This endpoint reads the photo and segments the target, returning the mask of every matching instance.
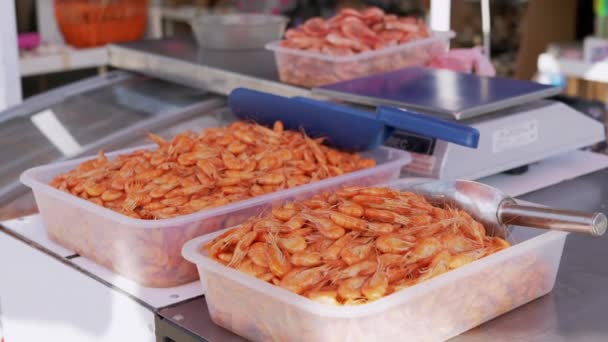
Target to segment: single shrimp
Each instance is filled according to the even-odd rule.
[[[344,280],[339,284],[338,288],[337,293],[341,298],[346,300],[351,299],[356,299],[362,297],[361,288],[369,276],[356,276]]]
[[[143,208],[147,210],[154,211],[162,209],[166,207],[167,206],[159,202],[152,202],[143,206]]]
[[[417,33],[420,29],[418,25],[413,23],[409,23],[400,21],[389,21],[391,22],[386,22],[384,26],[386,30],[395,30],[404,32],[409,33]]]
[[[303,216],[298,214],[291,217],[288,221],[283,224],[283,230],[281,231],[292,231],[297,230],[303,227],[303,226],[306,222],[306,220]]]
[[[252,224],[253,223],[249,222],[244,223],[238,228],[227,231],[214,239],[207,244],[205,248],[207,249],[209,256],[213,257],[224,251],[226,249],[231,245],[236,242],[240,239],[252,229]]]
[[[325,201],[318,199],[309,199],[311,200],[306,200],[301,202],[301,204],[311,209],[329,208],[331,205]]]
[[[372,223],[368,223],[367,230],[369,232],[379,234],[386,234],[391,233],[396,229],[395,225],[389,223],[385,223],[371,222]]]
[[[351,187],[345,187],[340,189],[336,191],[336,194],[340,197],[345,198],[349,198],[349,199],[359,194],[363,187],[353,186],[349,186]]]
[[[341,47],[346,47],[354,49],[359,50],[363,49],[363,44],[356,40],[348,38],[341,33],[336,31],[327,35],[325,38],[328,42],[336,46]]]
[[[274,275],[280,278],[284,276],[288,272],[291,270],[292,266],[291,264],[279,247],[278,244],[278,238],[273,234],[269,234],[269,248],[266,249],[266,252],[268,264],[271,271]]]
[[[285,275],[278,285],[284,288],[295,293],[300,294],[308,290],[326,279],[327,275],[331,268],[327,265],[323,265],[307,269],[294,269]]]
[[[276,185],[281,184],[285,182],[285,177],[283,174],[277,173],[269,173],[271,174],[266,174],[257,178],[256,177],[256,182],[261,185]]]
[[[344,199],[338,206],[338,211],[346,215],[358,218],[362,217],[364,214],[364,208],[360,205],[356,203],[349,201],[345,201]]]
[[[330,150],[326,151],[326,157],[330,165],[337,166],[341,164],[342,163],[343,155],[337,151],[333,150]]]
[[[363,231],[368,229],[368,222],[364,220],[346,215],[339,212],[332,211],[329,216],[332,221],[336,224],[342,227],[353,230]]]
[[[256,141],[252,134],[246,131],[236,131],[232,133],[234,137],[235,138],[245,143],[251,145],[255,145]]]
[[[389,282],[389,280],[386,274],[384,266],[378,261],[376,271],[371,277],[366,280],[361,288],[361,291],[364,296],[370,300],[374,300],[378,299],[382,297],[387,293]]]
[[[192,152],[184,153],[178,156],[177,161],[179,165],[186,166],[191,166],[196,164],[198,160],[203,160],[216,157],[218,152],[212,151],[202,151],[196,152]]]
[[[97,197],[103,194],[107,189],[103,186],[100,184],[98,184],[90,182],[86,182],[83,186],[84,191],[90,196],[95,197]]]
[[[243,152],[247,149],[247,145],[242,143],[239,141],[234,141],[228,145],[227,148],[228,151],[235,155],[237,155]]]
[[[303,237],[307,243],[316,241],[321,235],[319,234],[312,234],[315,233],[315,229],[311,227],[304,227],[306,228],[302,228],[285,232],[285,230],[281,230],[281,233],[286,233],[285,237],[298,236]]]
[[[334,242],[325,250],[321,251],[323,260],[338,260],[340,253],[344,247],[358,235],[354,231],[349,233],[345,234]]]
[[[488,249],[482,248],[475,250],[464,252],[450,256],[448,267],[449,269],[453,269],[461,267],[465,265],[481,258],[486,255]]]
[[[277,232],[281,230],[283,226],[283,223],[273,218],[267,218],[269,219],[264,219],[260,220],[253,225],[253,229],[257,231],[264,232]]]
[[[366,275],[364,276],[370,275],[374,273],[377,267],[377,262],[374,260],[368,259],[347,267],[340,270],[335,274],[333,276],[333,280],[336,281],[343,279],[350,278],[361,275]]]
[[[291,263],[296,266],[307,267],[317,266],[323,263],[321,254],[320,252],[302,251],[301,252],[297,252],[291,255],[290,260]]]
[[[485,239],[489,241],[486,243],[487,247],[487,251],[485,255],[487,255],[495,253],[499,251],[507,248],[511,246],[509,242],[501,238],[497,237],[486,237]]]
[[[301,216],[313,224],[318,231],[324,236],[330,239],[337,239],[341,237],[346,233],[345,229],[337,225],[330,220],[325,218],[319,217],[314,216],[309,214],[302,214]]]
[[[294,204],[292,202],[281,207],[275,208],[272,209],[272,213],[274,217],[282,221],[287,221],[289,220],[297,214],[297,210]]]
[[[258,168],[259,170],[264,171],[272,170],[279,167],[280,166],[280,162],[276,157],[272,156],[267,156],[263,158],[258,162]]]
[[[167,146],[168,144],[168,142],[163,138],[159,136],[149,132],[147,134],[148,138],[158,145],[159,147],[163,148]]]
[[[340,258],[346,262],[349,266],[357,263],[367,258],[371,253],[373,249],[373,243],[372,239],[368,238],[362,243],[352,244],[343,249],[340,253]]]
[[[109,189],[110,190],[105,190],[101,195],[101,200],[105,201],[105,202],[109,201],[113,201],[118,199],[122,197],[125,194],[121,191],[120,191]]]
[[[326,165],[327,165],[327,160],[325,156],[318,143],[304,134],[304,139],[307,145],[312,152],[316,160],[321,166]]]
[[[416,243],[402,239],[398,236],[392,235],[386,234],[388,235],[382,235],[377,238],[375,242],[375,245],[378,250],[384,253],[388,253],[395,254],[403,253],[409,251]]]
[[[419,282],[430,279],[448,271],[450,262],[450,253],[444,250],[435,255],[432,259],[431,262],[427,268],[416,281]]]
[[[177,196],[179,197],[166,198],[160,201],[163,204],[167,206],[171,206],[175,207],[183,205],[189,201],[189,198],[186,196]]]
[[[453,225],[457,225],[465,223],[463,217],[452,217],[447,219],[441,220],[425,225],[409,228],[410,234],[416,235],[419,237],[430,237],[435,235],[439,232],[444,230],[449,227]]]
[[[284,238],[279,238],[278,242],[280,247],[290,253],[294,253],[303,251],[306,249],[307,245],[305,238],[299,235],[292,235]]]
[[[284,126],[282,122],[280,121],[275,121],[273,125],[273,130],[278,133],[283,133],[284,130]]]
[[[268,263],[266,257],[266,244],[263,242],[254,242],[249,248],[247,255],[256,265],[263,267],[268,267]]]
[[[340,304],[337,299],[338,293],[337,289],[320,289],[318,290],[311,290],[305,294],[308,298],[319,303],[331,305],[338,305]]]
[[[363,187],[359,192],[359,194],[364,195],[373,196],[377,196],[385,198],[393,198],[397,197],[396,195],[396,191],[389,188],[377,187]]]
[[[397,223],[402,225],[406,225],[410,222],[409,218],[400,215],[388,210],[377,209],[371,208],[365,208],[365,217],[372,220],[388,223]]]
[[[217,180],[215,184],[220,187],[228,186],[232,186],[240,184],[243,181],[239,178],[235,178],[237,177],[233,178],[221,178]]]
[[[379,261],[384,265],[389,266],[396,264],[400,264],[404,263],[406,257],[402,254],[384,253],[378,256]]]
[[[180,134],[174,137],[169,146],[168,151],[169,155],[176,156],[183,153],[190,151],[193,147],[194,143],[190,136],[190,132],[185,132],[187,133]]]
[[[322,252],[327,250],[335,241],[335,240],[328,239],[322,238],[320,238],[315,241],[310,243],[309,244],[309,248],[306,250],[313,252]]]
[[[274,153],[274,156],[278,159],[283,162],[286,162],[290,161],[294,158],[293,154],[290,150],[286,149],[280,149]]]
[[[196,165],[205,175],[211,179],[218,179],[219,177],[218,175],[219,173],[215,165],[209,160],[200,160],[198,161],[197,161]]]
[[[466,224],[461,224],[460,229],[465,235],[471,238],[478,243],[483,244],[486,233],[484,226],[480,223],[474,220],[469,216],[467,221],[466,219]]]
[[[222,252],[224,253],[221,253],[217,254],[216,258],[223,263],[226,264],[231,260],[233,256],[232,253]]]
[[[370,206],[373,204],[381,205],[387,203],[387,200],[384,198],[379,196],[365,195],[357,193],[351,197],[351,200],[356,203],[366,206]]]
[[[377,21],[378,21],[382,20],[385,16],[385,12],[381,9],[377,7],[373,6],[375,7],[369,7],[365,9],[363,9],[360,13],[364,20]]]
[[[240,170],[243,168],[243,164],[231,153],[229,151],[225,151],[221,153],[221,158],[223,162],[226,167],[227,168],[231,170]]]
[[[473,250],[481,246],[477,244],[464,236],[460,234],[454,233],[450,233],[448,234],[444,234],[440,237],[439,237],[442,243],[449,252],[453,254],[456,254]]]
[[[437,238],[432,237],[426,238],[418,242],[406,255],[407,263],[414,263],[418,261],[432,256],[439,252],[441,248],[441,243]]]
[[[236,268],[238,270],[256,277],[260,275],[268,273],[268,268],[264,267],[262,267],[256,264],[250,259],[245,259],[244,261],[239,264]]]
[[[246,257],[249,250],[250,245],[252,244],[255,239],[257,235],[257,231],[250,231],[243,236],[238,242],[235,247],[232,258],[228,264],[231,267],[235,265],[239,265],[243,258]]]
[[[403,279],[411,279],[413,274],[421,267],[417,264],[410,264],[405,266],[401,265],[397,265],[387,266],[386,273],[388,279],[390,285],[391,284],[398,282]],[[402,257],[404,256],[399,256]]]
[[[158,209],[151,212],[152,215],[157,219],[161,219],[173,217],[178,211],[176,207],[166,207],[164,208]]]

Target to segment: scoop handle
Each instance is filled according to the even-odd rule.
[[[602,236],[606,231],[608,224],[607,216],[600,212],[592,213],[576,211],[555,209],[544,207],[527,206],[507,201],[501,204],[498,211],[498,217],[501,223],[508,225],[516,225],[544,229],[586,234],[594,236]]]

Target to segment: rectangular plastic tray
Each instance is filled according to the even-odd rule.
[[[280,46],[280,41],[271,42],[265,46],[274,53],[280,80],[283,82],[310,88],[375,74],[413,66],[424,66],[435,56],[444,54],[447,50],[449,40],[454,36],[454,32],[434,32],[430,37],[413,41],[395,46],[373,51],[365,52],[350,56],[331,56],[318,53],[288,48]]]
[[[184,243],[193,238],[238,224],[261,211],[285,201],[308,197],[322,191],[326,191],[345,185],[368,185],[381,183],[398,177],[403,166],[409,163],[411,159],[408,152],[382,147],[362,154],[377,161],[377,166],[312,183],[191,214],[168,219],[146,220],[131,218],[47,185],[57,175],[72,169],[91,157],[37,167],[25,171],[21,176],[21,181],[32,189],[50,239],[112,270],[145,286],[158,287],[171,287],[196,280],[198,276],[195,266],[182,258],[181,249]],[[138,148],[106,154],[110,159]]]
[[[197,265],[211,318],[217,324],[253,341],[436,341],[447,340],[480,324],[548,293],[554,285],[567,233],[514,227],[508,239],[513,245],[509,248],[368,304],[357,306],[335,306],[318,303],[218,263],[199,252],[199,247],[212,239],[221,232],[197,238],[187,243],[183,249],[183,256]]]

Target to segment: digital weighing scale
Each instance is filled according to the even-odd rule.
[[[22,158],[18,168],[0,168],[1,188],[11,189],[20,171],[33,165],[93,153],[99,148],[112,149],[141,145],[145,138],[145,129],[169,137],[183,130],[223,125],[234,120],[225,110],[225,96],[235,87],[246,87],[285,96],[324,97],[307,89],[279,83],[272,53],[267,51],[231,52],[219,58],[217,52],[200,51],[192,41],[172,38],[111,45],[109,49],[111,67],[136,72],[169,81],[165,82],[121,71],[70,85],[27,100],[21,105],[0,114],[0,127],[15,124],[20,130],[7,130],[6,140],[24,137],[3,152],[9,160]],[[208,315],[199,283],[164,289],[145,288],[134,284],[85,258],[50,241],[38,216],[16,218],[0,225],[0,267],[7,275],[0,284],[2,311],[1,318],[8,340],[61,340],[98,341],[112,340],[241,341],[239,337],[214,324]],[[422,158],[435,158],[443,168],[454,173],[462,166],[470,174],[499,172],[537,160],[548,159],[521,176],[495,175],[485,179],[486,184],[501,185],[512,195],[518,195],[580,175],[574,166],[583,159],[548,157],[560,150],[573,150],[600,140],[598,125],[564,105],[535,98],[520,102],[518,107],[491,109],[497,113],[460,120],[482,130],[480,149],[472,150],[403,133],[407,139],[400,139],[396,134],[389,143],[428,153],[415,153],[418,164]],[[521,340],[521,336],[535,336],[537,341],[558,340],[564,336],[593,339],[602,326],[602,310],[588,310],[589,300],[604,300],[601,290],[607,281],[594,276],[593,282],[572,281],[572,269],[588,275],[603,267],[596,256],[587,261],[589,255],[603,255],[606,249],[591,245],[581,237],[569,237],[566,253],[572,256],[563,261],[554,292],[555,296],[542,298],[510,314],[496,319],[456,339],[460,341],[487,339]],[[601,210],[605,203],[607,170],[559,184],[525,198],[534,202],[583,210]],[[499,153],[492,154],[492,132],[536,119],[536,140],[513,150],[520,152],[524,148],[536,153],[526,158],[506,158],[508,146],[516,145],[520,141],[496,138]],[[53,119],[47,108],[78,144],[79,148],[65,140],[66,135],[47,137],[32,121]],[[562,320],[563,313],[580,312],[595,330],[576,323],[581,319]],[[476,161],[479,171],[471,165],[459,165],[454,157]],[[584,296],[568,301],[573,288]],[[509,162],[503,164],[488,156],[496,155]],[[552,132],[550,116],[559,118]],[[83,128],[90,136],[82,137],[75,133]],[[514,129],[503,133],[506,137],[518,135]],[[181,85],[205,89],[201,91],[183,89]],[[552,143],[538,144],[549,134]],[[40,279],[45,280],[45,291],[39,291]],[[114,112],[124,112],[125,116],[115,120]],[[32,324],[46,323],[39,329],[31,329]],[[1,192],[0,201],[11,191]],[[43,154],[34,153],[41,148],[47,148]],[[555,143],[561,135],[563,142],[560,146]],[[179,94],[191,94],[181,100]],[[103,132],[94,127],[106,127]],[[565,192],[572,196],[558,196]]]
[[[354,104],[371,106],[390,105],[458,121],[478,129],[480,133],[478,149],[471,149],[404,131],[396,131],[384,144],[412,152],[413,161],[405,170],[411,174],[442,179],[454,179],[458,178],[475,179],[521,167],[557,154],[589,146],[605,139],[604,125],[561,103],[546,99],[561,92],[559,88],[551,87],[531,82],[500,78],[482,77],[448,71],[414,67],[338,83],[313,89],[313,93]]]

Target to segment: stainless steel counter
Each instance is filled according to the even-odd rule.
[[[279,82],[275,61],[272,52],[263,49],[255,50],[241,50],[229,51],[205,49],[199,49],[193,40],[170,38],[172,39],[145,40],[113,45],[109,46],[110,65],[117,68],[134,71],[182,84],[205,89],[219,94],[226,95],[236,87],[246,87],[287,96],[311,96],[309,90]]]
[[[492,320],[453,339],[458,342],[481,341],[549,341],[553,342],[566,341],[608,341],[608,325],[604,320],[608,310],[608,296],[605,291],[608,287],[608,268],[604,262],[608,255],[608,235],[598,238],[570,234],[567,239],[555,287],[551,293],[530,303]],[[210,319],[204,298],[199,297],[159,311],[156,321],[157,341],[165,341],[165,337],[178,341],[245,341],[242,338],[214,324]],[[608,213],[608,168],[591,174],[574,179],[522,196],[521,199],[551,206]]]

